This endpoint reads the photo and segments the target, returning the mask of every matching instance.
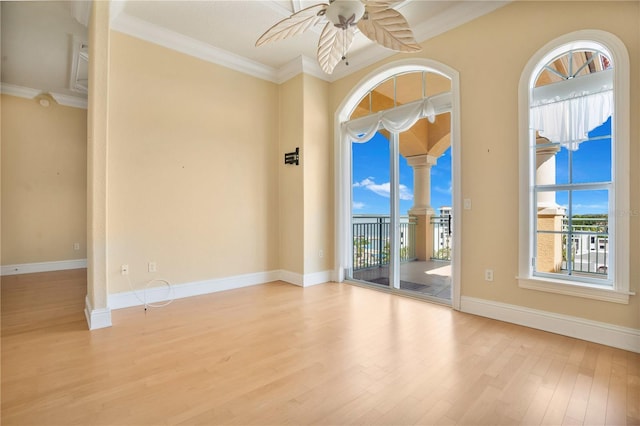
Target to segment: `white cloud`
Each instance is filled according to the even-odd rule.
[[[373,177],[369,177],[359,182],[357,182],[353,184],[353,187],[366,187],[372,184],[375,184],[374,179]]]
[[[413,200],[413,195],[411,191],[405,185],[401,184],[399,186],[400,192],[398,197],[402,200]]]
[[[367,189],[373,192],[378,195],[388,198],[390,197],[390,184],[389,182],[381,184],[376,184],[372,182],[372,183],[366,186],[366,190]]]
[[[376,184],[373,177],[369,177],[359,182],[353,184],[353,188],[361,187],[371,191],[378,195],[388,198],[390,197],[390,183],[388,182],[381,184]],[[399,198],[402,200],[413,200],[413,194],[406,185],[400,184],[399,187]]]
[[[354,201],[352,205],[353,210],[362,210],[366,206],[365,203],[361,202],[356,202]]]

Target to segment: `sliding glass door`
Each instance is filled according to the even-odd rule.
[[[352,189],[352,212],[353,258],[352,279],[382,286],[389,286],[390,280],[391,245],[390,232],[391,226],[390,185],[390,140],[378,131],[373,137],[362,143],[353,143],[351,147],[352,151],[352,174],[353,178]]]
[[[411,249],[412,244],[409,228],[409,221],[406,211],[413,197],[411,181],[400,182],[411,177],[407,170],[400,171],[399,139],[397,133],[390,133],[386,136],[377,131],[374,136],[365,142],[352,144],[352,175],[354,180],[352,186],[352,210],[353,260],[352,279],[390,288],[400,289],[400,265]],[[401,217],[401,203],[405,211],[405,215]]]

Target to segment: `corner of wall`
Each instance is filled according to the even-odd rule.
[[[89,330],[93,330],[112,326],[111,315],[111,308],[93,309],[93,308],[89,299],[88,294],[85,298],[85,307],[84,311],[85,315],[88,325]]]

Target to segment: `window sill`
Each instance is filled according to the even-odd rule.
[[[623,304],[629,304],[629,296],[635,293],[603,288],[587,284],[578,284],[568,283],[563,281],[546,278],[530,277],[517,277],[519,287],[528,289],[591,299]]]

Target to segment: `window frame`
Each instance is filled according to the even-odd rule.
[[[601,30],[583,30],[566,34],[551,41],[541,48],[530,58],[521,75],[519,85],[519,213],[519,241],[518,284],[521,288],[626,304],[632,294],[629,290],[629,221],[630,215],[629,164],[630,112],[630,69],[628,52],[621,40],[614,35]],[[609,276],[611,287],[586,281],[570,280],[534,274],[532,259],[536,257],[535,235],[537,212],[535,201],[535,178],[536,168],[532,152],[532,139],[535,145],[535,131],[530,129],[530,110],[532,86],[540,70],[552,58],[563,52],[596,43],[609,52],[614,66],[614,115],[612,119],[612,181],[610,195],[609,227],[610,255],[609,264],[612,268]]]

